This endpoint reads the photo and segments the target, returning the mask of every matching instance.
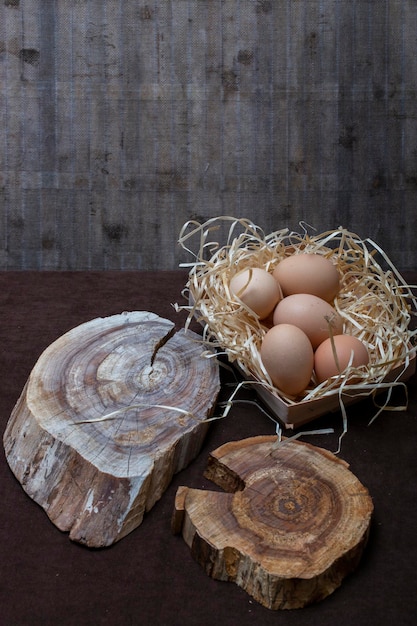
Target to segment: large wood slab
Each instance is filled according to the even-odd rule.
[[[28,495],[44,508],[52,522],[61,530],[68,531],[71,539],[91,547],[105,546],[119,540],[142,522],[143,516],[164,493],[174,474],[186,466],[198,454],[208,428],[207,418],[212,412],[220,386],[217,360],[202,358],[203,347],[196,334],[182,330],[176,332],[173,323],[152,313],[139,311],[95,319],[71,330],[49,346],[39,358],[13,411],[4,434],[5,454],[11,469]]]

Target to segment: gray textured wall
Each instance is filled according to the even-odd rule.
[[[379,242],[400,269],[416,267],[417,111],[417,0],[129,0],[0,0],[0,109],[1,131],[0,168],[0,269],[173,269],[183,257],[176,243],[180,229],[188,218],[202,219],[224,214],[250,218],[268,232],[287,226],[294,230],[303,219],[321,232],[340,225]]]

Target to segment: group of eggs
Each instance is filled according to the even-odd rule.
[[[318,384],[340,374],[350,365],[357,367],[368,364],[369,356],[366,346],[358,338],[343,332],[343,320],[332,304],[340,289],[340,277],[337,268],[328,258],[318,253],[299,253],[285,257],[271,272],[259,267],[246,268],[233,276],[230,281],[230,292],[255,313],[270,328],[263,337],[260,349],[261,360],[274,385],[286,395],[295,397],[307,388],[313,377]]]

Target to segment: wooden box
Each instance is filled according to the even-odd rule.
[[[186,224],[181,233],[180,242],[188,252],[193,239],[197,248],[187,282],[189,318],[194,317],[204,327],[204,339],[227,356],[230,362],[253,387],[264,404],[268,406],[273,415],[288,428],[298,427],[324,414],[338,410],[367,397],[379,395],[408,380],[416,370],[415,341],[417,330],[410,330],[412,312],[417,310],[417,301],[412,288],[407,284],[382,249],[370,239],[363,239],[343,228],[311,236],[307,232],[299,234],[283,229],[267,235],[249,220],[223,216],[211,219],[201,225],[195,222]],[[276,390],[267,375],[260,358],[260,346],[264,335],[271,326],[271,320],[260,318],[230,291],[230,280],[240,269],[258,267],[272,273],[279,263],[288,256],[306,252],[323,255],[334,263],[340,277],[339,291],[333,302],[344,321],[344,333],[356,335],[371,348],[370,358],[371,370],[357,378],[347,375],[339,381],[333,380],[316,388],[308,388],[298,397],[291,397]],[[390,396],[386,396],[378,404],[389,403]],[[344,384],[341,392],[337,384]]]
[[[290,404],[277,393],[273,393],[260,385],[256,385],[256,392],[262,401],[286,428],[296,428],[305,424],[325,414],[339,410],[341,401],[345,407],[361,401],[372,393],[360,390],[342,394],[341,399],[337,393],[323,397]],[[416,359],[414,354],[406,368],[403,365],[393,368],[388,375],[384,378],[384,382],[391,382],[395,380],[399,382],[405,382],[411,378],[415,373],[416,369]],[[382,385],[380,390],[376,389],[374,393],[378,394],[383,393],[384,389]],[[236,368],[241,372],[240,368]]]

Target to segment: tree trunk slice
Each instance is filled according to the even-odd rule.
[[[270,609],[296,609],[322,600],[340,586],[344,577],[357,567],[368,538],[373,505],[367,490],[350,471],[346,463],[327,451],[307,444],[288,440],[276,446],[276,437],[261,436],[226,444],[211,453],[205,475],[228,493],[205,491],[183,487],[178,488],[172,523],[172,532],[182,535],[196,560],[212,578],[236,583],[261,604]]]
[[[200,337],[190,331],[175,331],[173,323],[150,312],[131,312],[104,318],[95,319],[71,330],[48,347],[38,360],[12,413],[3,438],[7,461],[26,492],[44,508],[52,522],[60,529],[69,532],[72,540],[94,547],[109,546],[141,524],[144,515],[163,494],[175,473],[184,468],[199,452],[208,428],[207,418],[212,412],[220,387],[218,365],[215,359],[204,358]]]

